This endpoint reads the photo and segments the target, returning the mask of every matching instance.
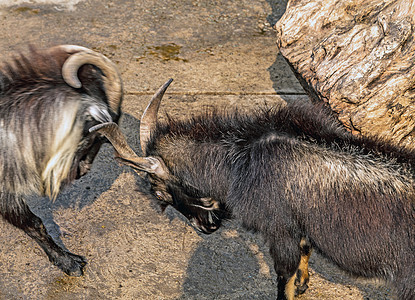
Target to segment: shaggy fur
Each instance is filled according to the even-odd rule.
[[[32,48],[29,55],[16,58],[13,63],[5,65],[0,72],[0,149],[2,153],[0,157],[0,212],[7,221],[20,228],[37,241],[45,251],[51,261],[65,272],[72,275],[81,275],[85,261],[82,257],[69,253],[56,244],[46,232],[41,220],[31,212],[24,200],[27,195],[40,195],[55,198],[64,185],[85,174],[88,170],[103,141],[95,134],[89,134],[88,129],[95,124],[118,119],[118,114],[111,111],[109,107],[105,89],[102,83],[102,72],[92,65],[84,65],[77,74],[84,87],[77,90],[71,87],[63,80],[61,72],[63,63],[71,55],[57,48],[39,51]]]
[[[414,152],[398,148],[381,141],[353,136],[324,108],[306,103],[297,103],[258,112],[250,115],[235,113],[222,114],[212,113],[186,121],[169,120],[166,124],[159,124],[147,146],[147,156],[160,157],[176,181],[175,185],[182,193],[194,198],[210,197],[218,201],[248,228],[260,232],[270,245],[270,251],[275,263],[275,269],[280,279],[278,299],[292,299],[294,293],[286,291],[286,285],[295,273],[301,258],[301,240],[306,240],[320,253],[351,274],[364,277],[385,279],[395,288],[399,299],[415,299],[415,229]],[[153,191],[158,192],[158,182],[153,180]],[[175,203],[180,203],[180,199],[173,199]]]

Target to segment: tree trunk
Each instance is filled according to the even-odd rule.
[[[341,122],[354,132],[369,136],[380,136],[403,146],[415,148],[415,119],[412,115],[415,110],[415,43],[413,31],[415,26],[415,0],[394,0],[390,1],[372,0],[290,0],[285,13],[275,26],[277,31],[278,45],[282,54],[288,62],[305,89],[313,98],[327,102],[338,115]]]

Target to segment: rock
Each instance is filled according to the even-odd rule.
[[[337,113],[341,122],[353,132],[369,136],[379,136],[406,147],[415,148],[414,135],[415,117],[412,116],[415,109],[415,59],[415,43],[413,31],[415,27],[415,1],[401,0],[388,1],[376,0],[290,0],[284,14],[275,26],[277,33],[277,43],[282,54],[289,63],[300,82],[313,99],[325,101]]]

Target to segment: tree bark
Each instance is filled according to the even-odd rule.
[[[413,34],[415,26],[415,0],[394,0],[390,1],[374,0],[290,0],[285,13],[275,26],[277,33],[277,42],[281,52],[288,62],[305,89],[313,98],[327,102],[336,113],[343,124],[354,132],[369,136],[379,136],[406,147],[415,148],[415,117],[413,113],[415,109],[415,42]]]

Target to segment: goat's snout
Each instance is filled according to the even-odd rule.
[[[189,220],[193,227],[197,230],[205,234],[210,234],[214,232],[219,228],[221,224],[221,220],[215,215],[213,211],[206,211],[206,215],[200,215],[200,214],[190,218]]]

